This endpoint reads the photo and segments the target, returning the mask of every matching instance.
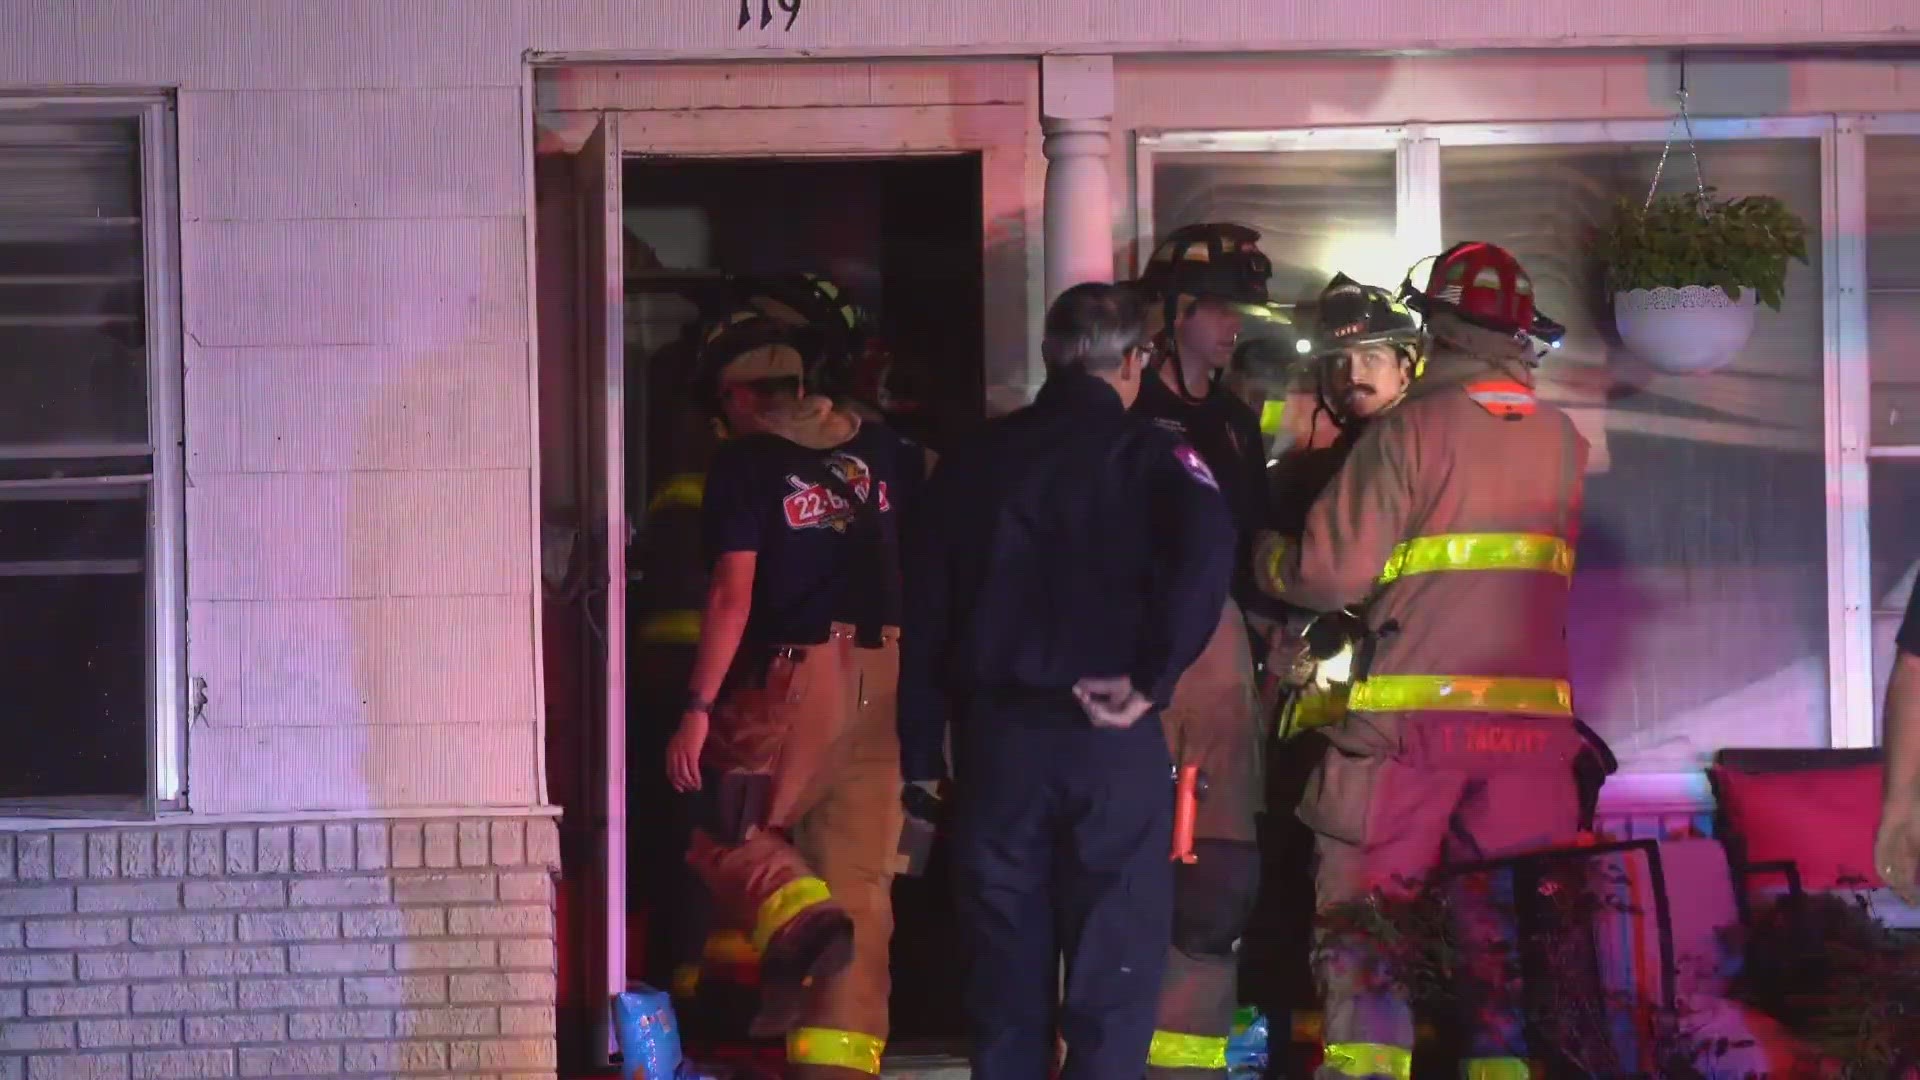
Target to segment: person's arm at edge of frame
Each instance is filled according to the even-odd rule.
[[[943,489],[951,480],[949,465],[936,464],[913,501],[902,567],[904,607],[900,649],[897,723],[902,777],[906,783],[939,782],[948,778],[945,747],[951,707],[941,675],[950,632],[951,605],[946,523],[937,519]]]
[[[1885,784],[1882,812],[1876,839],[1876,856],[1882,875],[1909,903],[1920,903],[1920,798],[1920,589],[1916,589],[1899,632],[1893,668],[1889,680],[1882,720],[1885,761]]]
[[[668,773],[678,791],[698,790],[702,784],[697,763],[710,727],[710,713],[740,646],[750,615],[759,544],[757,516],[739,488],[737,474],[718,457],[710,471],[703,506],[703,527],[718,555],[712,568],[699,639],[689,677],[688,701],[668,748]]]
[[[1199,479],[1174,453],[1177,444],[1155,445],[1160,460],[1151,463],[1150,526],[1154,532],[1155,588],[1141,654],[1132,676],[1135,688],[1162,708],[1170,704],[1177,681],[1202,652],[1218,626],[1233,579],[1237,537],[1231,514],[1216,483]]]
[[[1264,533],[1255,551],[1255,575],[1261,589],[1271,596],[1313,611],[1336,611],[1367,599],[1396,545],[1405,539],[1415,508],[1410,482],[1414,469],[1414,428],[1399,409],[1369,423],[1348,457],[1307,513],[1304,534],[1295,541]]]

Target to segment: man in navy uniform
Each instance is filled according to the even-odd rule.
[[[972,1070],[976,1080],[1037,1080],[1050,1074],[1057,1027],[1068,1048],[1062,1080],[1114,1080],[1139,1075],[1149,1047],[1172,922],[1173,774],[1159,713],[1216,628],[1233,570],[1235,532],[1218,484],[1199,454],[1169,431],[1127,411],[1140,390],[1146,321],[1139,300],[1123,286],[1089,283],[1065,291],[1047,313],[1043,351],[1049,375],[1034,404],[998,421],[939,463],[923,494],[924,518],[907,568],[907,616],[903,627],[900,729],[904,780],[925,789],[946,778],[943,746],[951,717],[956,801],[954,852],[957,905],[973,966],[964,998],[973,1032]],[[1065,1002],[1056,1001],[1061,956],[1068,966]]]

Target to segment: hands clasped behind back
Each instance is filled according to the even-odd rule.
[[[1073,688],[1074,695],[1092,725],[1102,730],[1127,730],[1153,708],[1153,702],[1135,688],[1129,676],[1124,676],[1090,677],[1079,680]]]

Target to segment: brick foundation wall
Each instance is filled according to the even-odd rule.
[[[0,1080],[163,1080],[167,1078],[356,1076],[552,1077],[555,1072],[555,954],[552,873],[559,863],[556,827],[550,819],[376,821],[73,830],[0,834]]]

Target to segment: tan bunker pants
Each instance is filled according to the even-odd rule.
[[[1261,717],[1246,626],[1240,608],[1230,599],[1204,652],[1182,676],[1163,721],[1176,769],[1197,767],[1201,790],[1196,798],[1191,862],[1176,862],[1175,928],[1146,1072],[1154,1080],[1224,1076],[1226,1047],[1237,1005],[1238,943],[1253,905],[1259,874],[1256,820],[1263,798]]]
[[[718,773],[768,777],[770,789],[763,820],[737,844],[726,844],[697,829],[687,857],[711,895],[720,921],[746,931],[762,956],[763,1003],[755,1034],[787,1034],[789,1077],[824,1078],[878,1075],[888,1029],[889,951],[893,926],[891,892],[903,815],[896,721],[897,630],[887,629],[878,648],[856,646],[852,628],[836,623],[826,644],[776,649],[763,687],[734,689],[721,695],[702,765],[709,784]]]

